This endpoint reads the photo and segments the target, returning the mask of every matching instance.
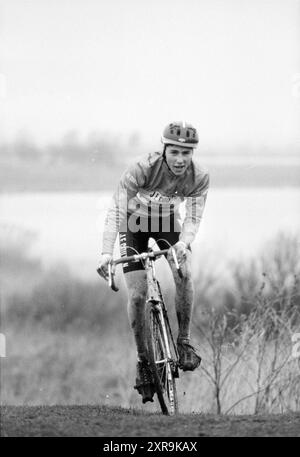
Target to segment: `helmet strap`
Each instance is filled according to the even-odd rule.
[[[165,144],[164,143],[163,153],[163,157],[165,160],[166,156],[166,149],[167,145]]]
[[[166,157],[166,147],[169,145],[165,144],[164,143],[163,155],[163,159],[167,166],[169,170],[172,174],[174,174],[170,168],[167,162]]]

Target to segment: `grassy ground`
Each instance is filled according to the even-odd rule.
[[[61,268],[56,271],[39,271],[39,265],[21,256],[24,251],[19,249],[18,264],[27,270],[32,269],[38,282],[25,292],[21,290],[2,293],[1,332],[6,335],[7,357],[1,359],[1,404],[6,406],[71,405],[85,404],[141,409],[140,397],[133,388],[135,381],[135,349],[132,334],[128,324],[124,295],[111,292],[101,283],[86,283],[75,278]],[[268,276],[264,273],[262,285],[261,269],[253,264],[230,267],[230,282],[217,282],[213,275],[201,274],[195,279],[196,293],[193,332],[194,341],[203,358],[201,368],[193,373],[182,373],[178,385],[181,413],[192,414],[228,413],[232,415],[288,413],[300,410],[300,385],[299,360],[292,357],[292,332],[299,332],[299,283],[296,278],[299,273],[299,242],[282,238],[275,241],[276,251],[262,257],[262,265],[268,267]],[[175,313],[172,298],[174,294],[166,289],[172,323],[175,327]],[[6,245],[6,262],[2,263],[2,278],[9,269],[9,250]],[[149,413],[155,413],[158,406],[148,405],[144,409]],[[13,248],[11,255],[15,258],[16,253]]]
[[[86,405],[63,406],[15,407],[1,407],[1,436],[7,437],[12,436],[91,436],[124,437],[136,436],[145,437],[187,437],[254,436],[300,436],[300,413],[280,415],[240,416],[220,416],[199,414],[181,415],[174,417],[169,417],[138,410]]]
[[[103,337],[95,331],[67,332],[53,332],[42,328],[34,330],[30,327],[7,332],[7,357],[1,359],[1,405],[67,405],[87,403],[138,409],[142,407],[139,395],[133,388],[135,381],[135,351],[130,332]],[[264,359],[260,383],[256,384],[259,366],[256,355],[257,345],[253,348],[249,347],[245,358],[236,362],[236,352],[227,350],[223,357],[221,383],[228,371],[229,375],[222,385],[220,394],[221,412],[228,411],[232,414],[247,414],[255,412],[255,404],[259,401],[259,411],[276,412],[297,411],[299,408],[300,390],[297,359],[289,361],[271,385],[269,396],[265,402],[264,395],[272,369],[270,365],[272,360],[272,350],[268,347]],[[181,373],[178,385],[178,393],[181,412],[190,413],[217,413],[215,386],[206,373],[213,374],[215,366],[211,358],[211,349],[203,342],[199,349],[203,357],[202,368],[193,373]],[[158,406],[149,404],[145,409],[150,412],[155,412]]]

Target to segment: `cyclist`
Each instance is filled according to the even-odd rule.
[[[183,274],[183,278],[179,277],[171,256],[167,256],[174,278],[176,287],[175,303],[178,322],[178,333],[177,344],[179,356],[179,366],[183,371],[196,369],[200,364],[201,358],[190,344],[190,328],[193,305],[193,285],[191,277],[191,244],[198,230],[205,204],[209,183],[209,174],[205,168],[193,160],[193,153],[199,141],[197,131],[191,124],[184,122],[172,122],[165,127],[161,139],[164,149],[160,152],[151,153],[128,168],[122,176],[107,214],[104,228],[102,252],[99,267],[102,275],[106,280],[108,276],[108,264],[112,259],[115,241],[119,232],[120,252],[122,256],[128,256],[138,252],[147,251],[148,241],[150,237],[156,241],[160,249],[165,249],[172,245],[175,249]],[[122,265],[128,292],[128,311],[130,323],[134,334],[137,350],[137,367],[136,388],[143,398],[143,402],[153,401],[154,387],[150,369],[148,365],[144,329],[144,309],[147,290],[146,274],[142,261]],[[185,200],[185,220],[180,224],[179,205]]]

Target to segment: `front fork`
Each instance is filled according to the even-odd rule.
[[[166,325],[165,318],[162,305],[162,299],[159,286],[158,285],[155,276],[155,269],[154,262],[152,262],[152,265],[148,265],[147,271],[147,280],[148,286],[147,303],[149,302],[156,303],[153,305],[156,312],[159,313],[163,336],[166,350],[167,360],[170,364],[173,373],[175,377],[179,377],[178,372],[178,368],[176,362],[172,359],[167,330]]]

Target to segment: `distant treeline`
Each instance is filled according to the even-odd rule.
[[[146,144],[137,131],[129,135],[109,134],[105,132],[92,132],[84,138],[80,138],[77,131],[70,131],[55,142],[39,145],[27,134],[20,135],[10,142],[0,142],[0,191],[9,192],[70,191],[91,191],[112,190],[126,166],[137,158],[155,150],[159,150],[162,146],[158,141],[152,144]],[[224,148],[222,150],[199,148],[198,159],[208,166],[210,173],[212,187],[256,187],[300,186],[300,171],[299,150],[293,145],[286,148],[286,150],[277,149],[273,151],[269,148],[264,147],[251,149],[246,145],[229,150]],[[285,159],[280,164],[271,157]],[[268,161],[260,160],[267,157]]]
[[[81,163],[86,164],[104,160],[108,163],[113,164],[125,155],[135,155],[137,148],[142,148],[139,133],[132,133],[125,138],[119,135],[108,134],[104,132],[91,132],[86,138],[81,139],[76,131],[70,131],[57,141],[42,145],[38,145],[32,137],[26,134],[19,135],[13,141],[0,143],[0,161],[12,160],[23,161],[37,161],[46,162],[52,164],[64,162]]]
[[[109,163],[113,163],[123,161],[124,157],[134,157],[140,154],[144,154],[152,150],[157,150],[162,147],[159,140],[148,143],[144,141],[139,132],[132,132],[127,135],[114,133],[110,133],[103,131],[92,131],[83,138],[79,134],[76,130],[71,130],[53,142],[38,144],[32,136],[25,132],[19,134],[11,141],[0,141],[0,161],[18,160],[23,161],[40,161],[54,163],[59,162],[88,163],[103,159]],[[299,158],[300,150],[299,146],[292,144],[284,147],[256,146],[251,147],[246,144],[229,147],[208,147],[203,145],[199,147],[202,157],[213,158],[219,158],[226,161],[226,157],[253,157],[257,158],[264,157],[282,157]]]

